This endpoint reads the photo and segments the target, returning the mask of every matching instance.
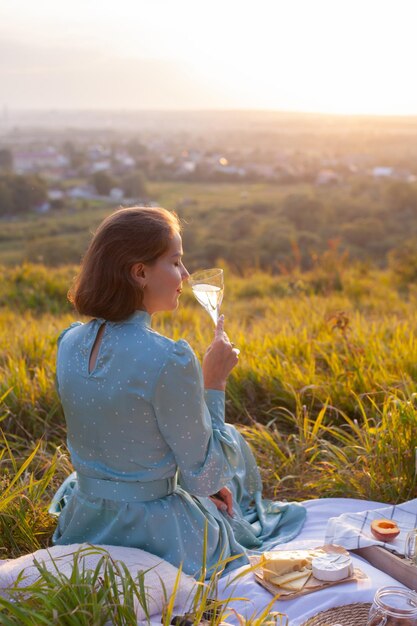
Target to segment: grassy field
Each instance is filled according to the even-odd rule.
[[[284,184],[235,182],[214,183],[167,181],[148,181],[147,186],[147,202],[160,205],[177,212],[184,224],[183,236],[186,261],[192,270],[215,265],[220,259],[241,274],[256,266],[276,274],[295,261],[305,270],[314,268],[315,258],[337,242],[353,262],[361,261],[379,267],[392,267],[392,254],[407,253],[404,263],[413,281],[416,275],[415,244],[417,237],[417,184],[349,180],[345,184],[332,187],[303,183]],[[52,210],[47,214],[26,213],[2,218],[0,222],[0,264],[11,266],[25,262],[40,263],[55,267],[79,262],[92,232],[116,206],[104,199],[91,201],[67,201],[66,208]]]
[[[14,265],[27,261],[43,262],[43,257],[47,256],[47,262],[55,265],[71,261],[77,262],[85,248],[91,233],[113,207],[107,203],[74,201],[72,210],[58,211],[44,215],[26,214],[11,221],[3,221],[1,225],[0,242],[0,264]],[[236,183],[212,184],[168,182],[148,182],[148,195],[151,200],[166,208],[178,210],[188,222],[200,221],[202,214],[207,211],[215,212],[221,206],[222,210],[234,209],[239,206],[254,199],[258,202],[277,202],[295,186],[280,186],[264,184],[247,184]],[[57,250],[56,258],[47,252],[49,246]],[[297,184],[297,191],[302,191],[303,187]]]
[[[277,499],[302,499],[336,496],[354,497],[394,503],[417,496],[415,471],[417,438],[417,292],[410,287],[407,293],[398,292],[394,277],[387,272],[372,272],[359,268],[345,269],[334,260],[321,265],[312,273],[273,276],[252,270],[239,278],[226,269],[226,288],[223,308],[228,335],[241,350],[240,363],[231,376],[227,391],[227,420],[237,425],[254,449],[262,473],[266,494]],[[46,512],[53,492],[72,469],[65,443],[65,424],[54,386],[56,340],[59,332],[77,318],[64,298],[77,267],[69,266],[54,270],[38,265],[0,267],[0,558],[11,558],[49,545],[56,521]],[[174,339],[185,337],[201,357],[213,334],[210,319],[196,304],[189,289],[184,291],[179,309],[173,314],[154,316],[153,326]]]
[[[300,273],[296,267],[286,275],[274,276],[254,270],[237,277],[226,267],[224,310],[228,335],[241,350],[240,362],[230,377],[227,392],[227,420],[236,424],[253,447],[263,477],[265,494],[276,499],[300,500],[318,497],[345,496],[395,503],[417,496],[416,465],[417,435],[417,291],[410,284],[407,292],[398,291],[396,277],[386,272],[372,272],[361,267],[347,268],[342,257],[326,254],[311,273]],[[77,269],[74,265],[56,269],[30,264],[0,269],[0,559],[16,557],[49,545],[56,521],[47,511],[54,490],[72,470],[65,442],[65,425],[54,383],[56,340],[59,332],[77,318],[65,297]],[[83,571],[79,562],[75,562],[72,579],[40,569],[40,580],[26,592],[15,591],[9,599],[0,598],[0,624],[64,623],[69,625],[134,624],[133,598],[143,601],[140,585],[106,559],[102,570]],[[213,334],[211,321],[186,288],[176,313],[154,316],[153,327],[174,339],[186,338],[201,358]],[[214,588],[216,573],[195,603],[197,624]],[[268,616],[270,607],[265,608],[264,614],[246,623],[256,626],[287,623],[284,616]],[[227,606],[210,623],[217,624],[227,619]],[[172,617],[172,601],[164,613],[163,624],[169,624]],[[121,580],[124,598],[116,581]]]

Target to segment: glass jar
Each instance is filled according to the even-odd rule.
[[[388,586],[377,589],[369,614],[368,620],[366,626],[417,626],[417,593],[404,588],[392,586]]]

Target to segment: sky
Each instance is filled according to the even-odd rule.
[[[250,109],[358,114],[417,115],[417,38],[415,34],[417,19],[417,0],[205,0],[0,0],[0,107],[15,109],[146,109],[167,110]]]

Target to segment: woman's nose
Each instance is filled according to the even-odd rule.
[[[182,280],[184,281],[189,279],[190,274],[184,265],[182,268]]]

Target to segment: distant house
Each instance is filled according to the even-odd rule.
[[[93,174],[99,172],[107,171],[111,169],[111,162],[108,160],[102,160],[100,161],[96,161],[91,164],[90,169],[91,173]]]
[[[95,146],[90,146],[90,147],[87,152],[87,157],[88,155],[89,160],[96,161],[107,159],[111,154],[111,150],[108,148],[106,148],[101,145],[93,145]]]
[[[110,192],[109,197],[116,202],[117,202],[121,201],[124,197],[124,193],[123,189],[122,189],[115,187],[110,190]]]
[[[202,159],[202,155],[200,151],[193,149],[185,149],[187,150],[182,150],[180,157],[183,161],[191,162],[197,165],[198,164],[200,163]]]
[[[372,173],[373,177],[376,178],[388,178],[393,176],[394,174],[394,168],[390,167],[380,166],[378,166],[373,168]]]
[[[256,163],[252,162],[248,167],[248,173],[267,179],[274,179],[276,176],[276,168],[275,164],[272,165],[264,163]]]
[[[123,168],[128,169],[135,167],[136,163],[135,159],[128,155],[123,153],[118,153],[115,155],[115,159]]]
[[[49,212],[51,208],[51,206],[49,202],[45,202],[41,204],[36,206],[34,209],[35,212],[41,214],[43,214]]]
[[[58,152],[55,148],[48,148],[44,150],[30,151],[20,151],[14,152],[13,157],[14,169],[17,174],[22,174],[46,170],[50,171],[61,170],[69,165],[69,160]]]
[[[245,176],[246,172],[247,171],[243,168],[231,165],[223,165],[219,164],[213,168],[214,173],[215,172],[221,172],[222,174],[231,175],[236,175],[241,177]]]
[[[82,187],[78,186],[70,189],[67,193],[68,197],[72,199],[94,199],[96,195],[93,190],[90,186]]]
[[[372,171],[373,176],[380,179],[385,178],[391,178],[397,180],[412,183],[416,181],[416,177],[410,170],[402,168],[384,167],[375,167]]]
[[[339,174],[337,174],[334,170],[328,169],[323,169],[318,172],[315,182],[316,185],[329,185],[338,184],[341,182],[341,178]]]
[[[179,166],[176,171],[176,175],[179,176],[192,173],[196,170],[196,165],[197,164],[192,161],[187,160],[182,162]]]
[[[47,194],[50,201],[54,201],[61,200],[63,199],[65,194],[62,190],[56,189],[50,189]]]
[[[196,164],[194,161],[190,160],[187,160],[182,163],[182,165],[183,169],[187,172],[194,172],[196,168]]]

